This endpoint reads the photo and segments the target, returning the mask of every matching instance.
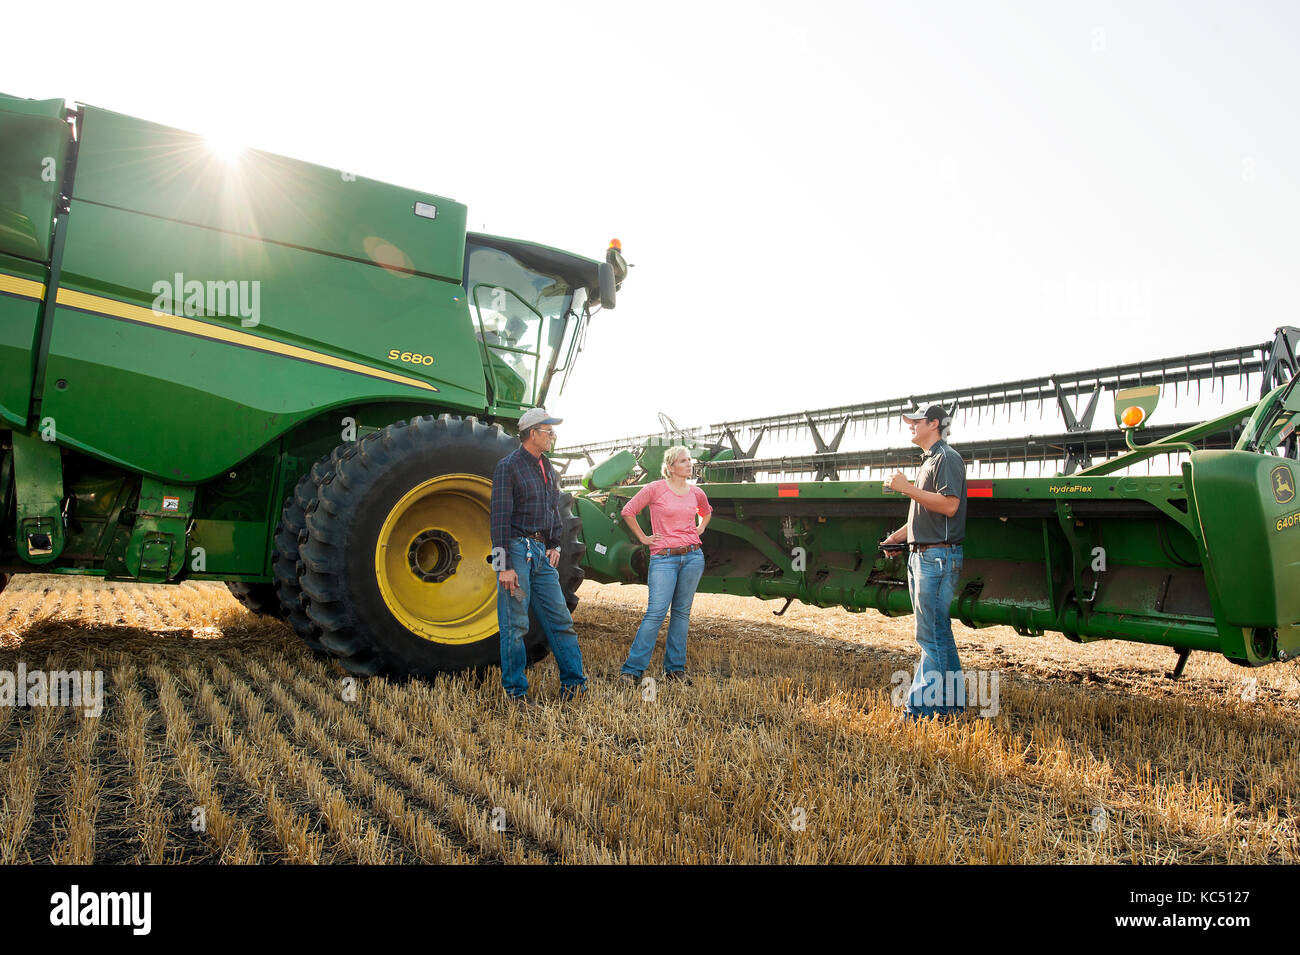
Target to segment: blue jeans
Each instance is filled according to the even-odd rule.
[[[621,672],[639,677],[646,667],[656,644],[660,627],[671,606],[671,613],[664,655],[664,672],[681,672],[685,670],[689,616],[695,592],[704,571],[705,563],[702,551],[698,549],[682,555],[653,555],[650,559],[648,578],[649,591],[648,608],[641,622]]]
[[[963,561],[963,550],[961,545],[910,553],[908,563],[908,585],[915,618],[916,637],[921,653],[910,689],[906,710],[911,716],[922,717],[959,712],[965,707],[965,685],[951,626],[949,613]]]
[[[528,538],[513,538],[508,543],[511,567],[516,571],[519,585],[513,597],[499,583],[497,604],[499,628],[502,685],[508,695],[523,697],[529,689],[525,671],[527,660],[525,637],[530,627],[529,609],[530,605],[547,638],[559,669],[562,693],[575,693],[585,689],[582,658],[571,616],[561,587],[557,570],[549,564],[544,543]]]

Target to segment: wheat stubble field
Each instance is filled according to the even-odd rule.
[[[613,682],[645,603],[645,588],[584,584],[576,617],[591,689],[577,704],[561,705],[552,661],[529,671],[542,706],[528,713],[505,707],[496,679],[443,678],[427,683],[362,680],[349,687],[337,666],[314,655],[281,623],[246,612],[219,583],[162,587],[30,574],[15,579],[0,597],[0,668],[103,670],[105,708],[97,720],[70,708],[0,708],[0,863],[528,863],[1297,862],[1300,850],[1295,812],[1300,781],[1300,669],[1290,663],[1247,672],[1206,654],[1194,655],[1181,682],[1163,679],[1172,651],[1113,642],[1079,646],[1054,636],[1031,640],[1002,629],[956,631],[964,666],[999,672],[999,711],[994,718],[935,725],[900,726],[890,701],[891,675],[914,664],[910,619],[795,606],[778,620],[770,603],[704,594],[696,599],[690,650],[691,686],[659,685],[653,701]]]

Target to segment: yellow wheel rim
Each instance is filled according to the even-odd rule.
[[[409,631],[425,639],[442,644],[470,644],[497,633],[496,601],[498,577],[487,560],[491,551],[490,520],[491,481],[478,475],[450,474],[433,478],[408,491],[393,507],[379,532],[374,563],[380,592],[390,611]]]

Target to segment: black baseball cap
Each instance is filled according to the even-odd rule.
[[[910,421],[933,420],[938,422],[942,428],[951,425],[951,414],[939,404],[933,404],[926,407],[918,407],[913,411],[901,413],[903,418]]]

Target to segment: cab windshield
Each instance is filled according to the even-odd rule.
[[[518,246],[510,251],[470,240],[466,249],[465,284],[493,403],[505,410],[543,404],[554,373],[566,369],[585,312],[586,288],[576,287],[559,271],[523,261],[529,251],[523,244],[502,240],[502,244]]]

